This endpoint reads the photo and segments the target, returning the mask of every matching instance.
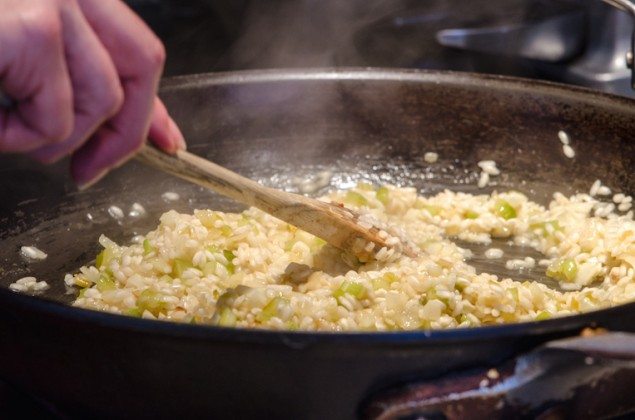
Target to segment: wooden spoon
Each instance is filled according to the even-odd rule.
[[[366,223],[360,223],[358,214],[342,206],[327,203],[303,196],[263,186],[253,180],[246,178],[218,165],[186,151],[179,151],[174,155],[169,155],[151,146],[146,144],[137,155],[137,159],[143,163],[202,186],[247,205],[256,207],[273,216],[323,239],[328,243],[344,251],[352,253],[362,262],[373,261],[374,255],[383,247],[392,248],[411,257],[416,257],[416,251],[402,240],[388,234],[376,226],[370,226]]]

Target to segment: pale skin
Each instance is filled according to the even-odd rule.
[[[90,185],[135,154],[147,139],[168,153],[185,148],[183,136],[156,94],[165,58],[165,48],[148,27],[121,0],[0,0],[0,89],[15,101],[10,109],[0,109],[0,152],[25,153],[39,161],[50,164],[70,154],[72,177],[81,188]]]

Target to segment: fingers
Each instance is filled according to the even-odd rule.
[[[74,94],[74,112],[75,116],[73,132],[65,141],[42,147],[31,154],[35,159],[48,163],[55,161],[77,149],[107,120],[118,112],[123,102],[123,90],[120,84],[116,69],[108,53],[90,27],[78,6],[75,2],[65,2],[62,11],[63,35],[66,58]]]
[[[175,123],[169,115],[162,101],[156,96],[154,102],[154,107],[148,136],[149,140],[161,149],[169,153],[174,153],[180,149],[186,149],[185,141],[181,132]]]
[[[71,172],[76,182],[81,186],[91,183],[102,176],[110,169],[123,163],[140,148],[148,134],[155,95],[165,56],[165,52],[159,40],[131,10],[120,1],[86,0],[78,0],[81,8],[91,26],[96,32],[110,55],[119,75],[124,94],[124,102],[118,113],[83,146],[72,155]]]
[[[9,110],[0,110],[0,152],[23,152],[32,150],[44,144],[63,140],[70,134],[73,124],[73,101],[70,80],[64,58],[61,17],[55,8],[51,8],[50,3],[38,2],[33,7],[21,8],[20,2],[8,2],[8,7],[15,7],[15,13],[0,13],[0,33],[2,41],[2,54],[0,54],[0,85],[5,93],[16,100],[17,105]]]

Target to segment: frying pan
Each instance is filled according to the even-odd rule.
[[[132,162],[117,170],[90,190],[77,192],[67,179],[65,164],[39,168],[19,157],[1,157],[0,268],[0,377],[17,387],[53,403],[62,412],[70,416],[117,417],[351,418],[359,415],[364,398],[383,389],[413,380],[430,379],[454,370],[494,364],[552,339],[576,335],[587,326],[623,331],[635,331],[635,303],[579,315],[538,322],[455,330],[371,333],[278,332],[179,324],[117,316],[67,306],[75,296],[63,286],[63,275],[90,261],[98,251],[97,238],[102,233],[121,243],[156,226],[158,215],[172,207],[182,212],[202,207],[236,211],[236,205],[218,196]],[[165,80],[160,93],[189,142],[189,150],[272,186],[293,189],[292,179],[326,169],[334,173],[331,187],[349,187],[359,180],[417,186],[422,194],[432,194],[446,188],[476,193],[477,161],[493,158],[503,172],[497,183],[484,191],[516,189],[545,204],[553,192],[586,191],[597,178],[617,192],[635,193],[635,141],[635,101],[574,87],[512,78],[458,73],[356,69],[241,72],[189,76]],[[8,284],[27,274],[49,282],[51,289],[36,297],[10,292]],[[148,216],[117,221],[109,217],[106,209],[113,204],[127,211],[134,201],[146,206]],[[28,263],[19,258],[20,245],[35,245],[50,254],[44,262]],[[563,156],[557,130],[566,130],[576,151],[575,160]],[[177,191],[181,199],[166,204],[160,196],[167,191]],[[422,156],[428,151],[439,152],[439,162],[426,164]]]

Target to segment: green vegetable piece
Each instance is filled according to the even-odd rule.
[[[221,233],[222,236],[229,237],[232,235],[233,231],[231,227],[227,225],[223,225],[220,229]]]
[[[341,297],[347,294],[351,295],[357,299],[363,299],[366,295],[367,292],[365,287],[360,283],[348,281],[344,281],[337,290],[334,291],[333,296],[337,298]]]
[[[511,295],[515,302],[519,302],[519,291],[517,287],[513,287],[509,289]]]
[[[460,292],[463,292],[467,286],[468,284],[465,283],[461,281],[457,281],[454,286],[454,289]]]
[[[261,312],[257,317],[257,320],[261,322],[265,322],[274,317],[279,315],[279,311],[280,305],[284,304],[285,299],[280,297],[274,297],[268,304],[264,306]]]
[[[575,261],[571,258],[567,258],[562,261],[561,268],[562,266],[562,272],[565,278],[570,282],[574,281],[577,275],[578,271],[578,267]]]
[[[291,331],[295,331],[299,330],[300,327],[299,326],[296,322],[289,321],[286,325],[286,328]]]
[[[427,320],[422,320],[420,325],[419,328],[425,330],[430,330],[431,328],[431,321]]]
[[[358,206],[364,206],[368,204],[368,202],[366,198],[361,194],[357,192],[353,191],[348,191],[345,198],[345,201],[350,204]]]
[[[436,216],[439,215],[442,209],[441,207],[432,205],[424,205],[423,208],[425,210],[432,216]]]
[[[467,323],[469,324],[470,322],[469,317],[465,314],[461,314],[458,319],[458,323],[460,324]]]
[[[193,267],[190,261],[183,259],[178,258],[173,261],[173,265],[171,275],[174,278],[181,278],[185,270],[186,270]]]
[[[389,289],[391,284],[399,279],[395,274],[391,272],[386,272],[382,277],[376,278],[372,280],[373,290],[385,289]]]
[[[479,213],[476,212],[471,210],[467,210],[464,214],[464,217],[467,219],[476,219],[479,217]]]
[[[104,254],[105,250],[103,250],[97,254],[95,261],[95,265],[97,268],[101,268],[102,264],[103,266]]]
[[[357,188],[361,190],[369,191],[373,191],[375,190],[375,186],[373,184],[366,182],[365,182],[362,181],[357,183]]]
[[[147,239],[146,238],[143,242],[144,255],[145,253],[146,255],[154,251],[154,247],[151,245],[149,240]]]
[[[530,229],[535,230],[539,230],[542,236],[546,238],[553,235],[556,231],[561,231],[562,229],[559,224],[558,220],[552,220],[550,221],[534,223],[530,224]]]
[[[236,325],[237,319],[236,315],[234,313],[231,309],[227,307],[223,307],[221,310],[219,319],[218,320],[218,324],[219,326],[228,327],[232,327]]]
[[[217,262],[214,260],[210,261],[209,261],[204,264],[202,270],[204,275],[207,276],[211,275],[216,273]]]
[[[378,189],[376,193],[376,197],[383,205],[387,205],[389,200],[389,189],[385,187],[382,187]]]
[[[226,258],[228,262],[226,266],[227,271],[230,275],[235,273],[235,268],[236,268],[233,262],[234,259],[236,258],[234,253],[232,251],[228,250],[224,250],[223,253],[224,257]]]
[[[427,291],[426,291],[425,295],[422,295],[419,301],[423,305],[427,304],[429,301],[433,300],[437,300],[441,302],[447,306],[449,306],[449,300],[448,298],[440,297],[437,292],[436,288],[432,288]]]
[[[546,276],[556,279],[560,281],[573,282],[577,275],[578,271],[578,267],[576,262],[571,258],[565,258],[554,261],[547,269],[546,272]]]
[[[167,309],[167,303],[164,301],[163,296],[157,292],[147,289],[141,293],[137,299],[137,306],[143,314],[143,311],[147,310],[151,313],[156,316]]]
[[[102,266],[106,265],[112,260],[113,256],[113,251],[109,248],[105,248],[96,256],[95,265],[97,268],[101,268]]]
[[[111,275],[106,272],[104,272],[100,274],[99,278],[96,283],[96,288],[101,292],[107,291],[108,290],[112,290],[116,289],[116,285]]]
[[[138,318],[142,317],[143,311],[142,309],[136,306],[131,308],[130,308],[125,311],[124,314],[130,316],[134,317],[138,317]]]
[[[546,320],[551,318],[551,316],[550,312],[546,311],[542,311],[536,315],[535,320],[538,321]]]
[[[495,213],[499,216],[506,220],[512,219],[517,217],[517,213],[515,209],[511,205],[511,204],[504,200],[501,199],[496,202],[495,207]]]
[[[315,246],[319,248],[327,244],[328,243],[324,240],[318,237],[315,237],[314,240]]]

